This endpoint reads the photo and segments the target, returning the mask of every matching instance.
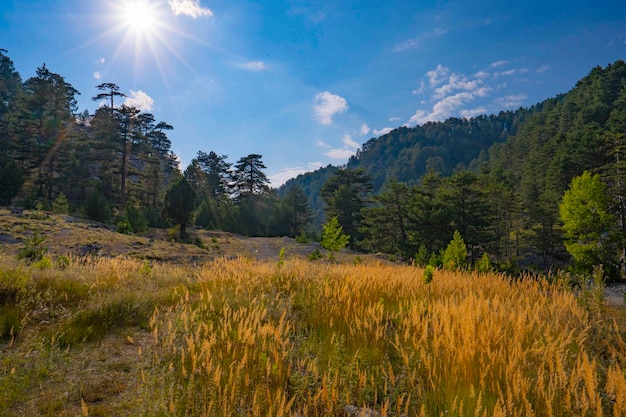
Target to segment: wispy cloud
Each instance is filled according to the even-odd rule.
[[[342,97],[331,93],[325,90],[324,92],[317,94],[314,99],[315,103],[314,109],[319,122],[324,125],[328,125],[332,124],[332,119],[334,115],[346,112],[349,107],[346,100]]]
[[[460,113],[461,117],[466,118],[471,118],[477,116],[486,114],[488,112],[487,108],[481,106],[473,109],[462,110]]]
[[[537,68],[535,72],[538,73],[543,73],[549,70],[550,68],[550,66],[548,65],[543,65],[538,68]],[[626,45],[626,40],[625,43]]]
[[[426,75],[428,77],[429,81],[431,87],[434,87],[446,81],[449,76],[450,72],[449,68],[443,67],[440,63],[435,69],[427,72]]]
[[[148,94],[140,90],[136,91],[130,90],[130,94],[123,103],[126,105],[135,107],[143,111],[149,111],[153,109],[154,101]]]
[[[356,152],[360,145],[352,139],[351,135],[345,134],[342,138],[343,146],[339,148],[334,148],[322,141],[318,141],[318,145],[328,150],[323,154],[330,158],[338,160],[345,160],[351,157]]]
[[[299,166],[293,167],[287,167],[283,169],[279,172],[269,175],[270,182],[273,187],[279,187],[289,180],[307,172],[313,171],[323,166],[322,162],[308,162],[306,167]]]
[[[347,134],[343,136],[342,140],[345,145],[346,146],[350,148],[357,149],[361,146],[358,143],[352,139],[351,135]]]
[[[97,71],[93,73],[93,78],[97,80],[99,80],[101,77],[101,73]]]
[[[404,41],[394,46],[393,49],[394,52],[401,52],[407,50],[416,48],[422,45],[426,40],[434,38],[438,38],[446,34],[448,30],[440,28],[436,28],[435,30],[428,32],[422,34],[418,36]]]
[[[371,130],[368,125],[364,123],[361,127],[360,130],[360,134],[363,135],[368,135]]]
[[[523,105],[524,101],[529,97],[525,94],[518,94],[516,95],[510,95],[503,97],[499,98],[496,100],[499,104],[501,106],[506,109],[517,108]]]
[[[262,71],[266,69],[266,66],[264,62],[260,61],[248,61],[250,62],[243,63],[238,65],[239,68],[250,71]]]
[[[382,136],[392,131],[394,129],[390,127],[386,127],[379,130],[373,130],[373,133],[377,136]]]
[[[505,65],[509,63],[509,61],[507,60],[502,60],[491,63],[490,66],[492,68],[497,68]]]
[[[214,15],[211,10],[207,8],[200,6],[199,0],[168,0],[168,4],[170,5],[172,11],[176,16],[181,15],[185,15],[189,16],[193,18],[204,17],[210,17]]]

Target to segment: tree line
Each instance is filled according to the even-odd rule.
[[[305,194],[296,188],[281,199],[270,189],[261,155],[250,154],[232,163],[227,161],[227,156],[201,151],[183,171],[177,157],[172,151],[168,134],[174,127],[163,121],[157,121],[154,115],[123,103],[125,95],[115,83],[97,84],[98,93],[92,99],[101,104],[93,114],[78,111],[76,97],[80,94],[64,77],[49,70],[45,64],[38,68],[35,75],[23,82],[6,50],[0,50],[0,205],[16,203],[28,208],[56,209],[84,214],[94,220],[117,223],[121,231],[139,232],[150,226],[163,227],[175,224],[180,227],[180,236],[184,238],[186,226],[192,224],[250,235],[283,235],[296,236],[305,232],[310,216]]]

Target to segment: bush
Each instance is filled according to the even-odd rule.
[[[308,257],[308,259],[312,261],[322,258],[322,255],[318,248],[316,249],[310,253]]]
[[[61,214],[68,214],[70,211],[69,201],[67,199],[64,193],[61,192],[55,199],[52,206],[52,210],[54,213]]]
[[[39,231],[34,231],[33,235],[28,239],[25,240],[25,246],[19,249],[17,256],[17,260],[25,260],[29,263],[37,262],[42,260],[44,256],[48,251],[48,249],[42,246],[47,237],[45,234],[40,234]]]
[[[122,220],[117,223],[117,231],[118,233],[130,235],[132,232],[132,227],[129,221],[125,218],[122,219]]]
[[[423,278],[425,284],[429,284],[432,280],[434,275],[434,272],[435,268],[431,265],[427,265],[424,271]]]

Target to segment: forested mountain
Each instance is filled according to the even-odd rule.
[[[602,68],[597,66],[570,91],[527,108],[469,119],[450,119],[413,128],[399,128],[381,137],[368,141],[344,167],[327,167],[288,181],[280,191],[299,184],[310,197],[309,201],[316,212],[332,209],[332,199],[325,200],[320,208],[319,188],[335,171],[362,169],[371,180],[373,192],[361,224],[361,248],[411,256],[422,248],[422,254],[437,254],[451,239],[455,230],[460,231],[470,248],[470,256],[474,259],[485,253],[503,265],[520,265],[542,271],[567,265],[571,260],[565,248],[559,205],[572,180],[587,171],[598,174],[605,185],[611,203],[607,210],[615,216],[615,227],[600,233],[607,249],[604,269],[626,270],[626,210],[624,206],[626,130],[626,66],[622,60]]]

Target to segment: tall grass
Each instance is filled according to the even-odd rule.
[[[626,416],[626,345],[623,340],[624,329],[613,323],[599,303],[582,302],[564,285],[529,279],[512,280],[500,275],[431,271],[427,280],[421,268],[368,263],[344,265],[283,258],[278,264],[240,259],[215,261],[199,268],[177,267],[123,259],[73,260],[68,267],[46,270],[0,261],[0,288],[5,309],[17,309],[21,332],[0,363],[0,409],[16,411],[7,415],[20,415],[27,405],[41,400],[42,394],[31,397],[49,376],[73,371],[72,381],[88,378],[71,359],[96,349],[101,360],[107,361],[107,337],[126,337],[134,355],[112,369],[123,367],[124,385],[110,376],[102,382],[78,383],[76,389],[59,388],[59,400],[37,407],[38,414],[178,416],[346,416],[347,405],[391,416]],[[89,394],[89,387],[104,387],[111,396]],[[27,358],[38,366],[27,366]]]
[[[441,416],[577,416],[624,415],[624,347],[618,331],[607,326],[603,330],[610,357],[593,357],[599,347],[590,345],[590,327],[595,325],[589,314],[565,288],[532,280],[512,281],[501,276],[453,273],[436,271],[430,284],[425,284],[420,268],[387,266],[314,265],[294,260],[279,267],[242,261],[217,262],[195,272],[194,291],[184,289],[175,308],[155,311],[150,323],[156,346],[153,369],[160,369],[147,379],[147,392],[158,392],[156,406],[168,415],[334,416],[343,414],[344,407],[351,404],[376,410],[383,416],[410,415]]]

